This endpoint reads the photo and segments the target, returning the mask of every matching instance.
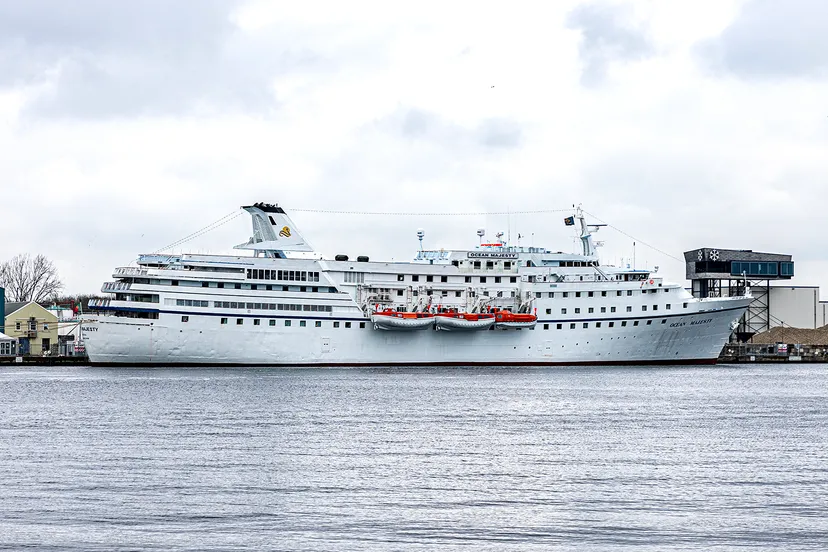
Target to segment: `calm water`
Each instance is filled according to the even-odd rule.
[[[0,549],[108,550],[115,548],[170,550],[504,550],[627,550],[725,550],[745,547],[827,550],[828,541],[828,365],[744,366],[697,368],[271,370],[32,368],[0,368]]]

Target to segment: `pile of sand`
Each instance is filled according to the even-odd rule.
[[[754,335],[750,342],[760,344],[771,344],[778,343],[795,344],[818,345],[828,345],[828,325],[814,329],[809,329],[786,327],[775,327],[768,331]]]

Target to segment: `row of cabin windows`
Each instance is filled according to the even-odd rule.
[[[266,280],[300,281],[319,282],[320,272],[305,271],[283,270],[255,269],[247,269],[247,279]]]
[[[295,291],[296,286],[261,284],[247,284],[227,282],[193,281],[187,281],[171,280],[168,285],[186,287],[184,286],[195,287],[209,288],[247,290],[288,291]],[[314,292],[331,293],[337,292],[336,288],[324,286],[301,286],[299,291],[303,292],[310,291]],[[136,278],[134,283],[145,283],[153,285],[165,285],[162,280],[155,280],[144,282],[138,282]],[[316,280],[306,280],[309,281],[318,281],[318,277]],[[312,273],[316,275],[319,273]]]
[[[282,324],[286,327],[292,327],[294,320],[284,320]],[[271,318],[268,322],[268,326],[275,327],[277,324],[277,320]],[[220,318],[220,325],[225,325],[229,324],[229,318]],[[298,320],[298,327],[307,327],[307,321],[303,320]],[[244,325],[244,318],[237,318],[235,322],[236,325]],[[340,321],[332,321],[331,327],[336,328],[340,328]],[[323,322],[318,320],[314,322],[314,327],[319,328],[323,326]],[[253,326],[261,326],[261,319],[253,319]],[[352,328],[352,322],[344,322],[344,328]],[[359,328],[366,328],[366,322],[359,322]],[[188,316],[182,316],[182,322],[188,322]]]
[[[573,309],[575,314],[581,314],[581,309],[579,306]],[[615,313],[617,308],[613,306],[609,308],[609,313]],[[595,312],[595,307],[589,307],[587,312],[591,314]],[[665,310],[672,310],[672,304],[665,304]],[[658,305],[651,305],[651,311],[658,311]],[[607,307],[600,307],[600,313],[607,313]],[[631,306],[626,306],[626,312],[633,312],[633,307]],[[642,311],[648,311],[648,305],[642,305]],[[552,308],[546,308],[546,314],[552,314]],[[567,308],[561,308],[561,314],[567,314]],[[688,303],[682,303],[682,308],[688,308]]]
[[[420,275],[411,275],[411,282],[420,282]],[[434,282],[434,275],[425,275],[425,282]],[[503,277],[499,276],[494,276],[494,283],[503,283]],[[405,282],[405,275],[401,274],[397,274],[397,281],[401,282]],[[442,283],[448,283],[448,276],[439,276],[439,281]],[[487,283],[489,277],[483,276],[479,277],[479,283]],[[464,276],[464,283],[472,283],[472,277],[470,276]],[[508,278],[510,283],[517,283],[517,277],[513,276]]]
[[[600,322],[593,322],[591,326],[597,329],[602,328],[604,323]],[[615,321],[605,322],[607,328],[614,328],[616,323]],[[623,320],[618,322],[620,327],[628,327],[628,321]],[[568,325],[569,329],[575,329],[578,327],[578,323],[569,323]],[[560,330],[564,328],[565,324],[561,323],[556,323],[556,329]],[[643,321],[633,320],[631,326],[636,327]],[[590,322],[584,322],[581,327],[587,330],[590,326]],[[552,325],[546,322],[543,326],[543,330],[549,330]],[[646,321],[647,326],[652,325],[653,321],[652,319]],[[667,319],[662,319],[661,324],[667,324]]]
[[[332,312],[332,305],[284,304],[262,303],[253,303],[220,301],[216,301],[213,306],[217,308],[238,309],[265,310],[294,311],[313,312]]]

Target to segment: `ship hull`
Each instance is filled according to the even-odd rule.
[[[432,330],[412,332],[388,332],[374,329],[370,320],[357,318],[267,317],[235,314],[230,324],[219,324],[220,314],[189,313],[187,322],[182,321],[181,313],[160,313],[157,320],[94,316],[83,322],[83,333],[90,360],[93,364],[184,366],[222,365],[227,366],[514,366],[684,364],[714,364],[730,335],[733,323],[742,315],[750,299],[738,299],[711,310],[656,317],[601,318],[601,327],[587,319],[540,319],[534,329],[495,329],[476,332],[447,332]]]

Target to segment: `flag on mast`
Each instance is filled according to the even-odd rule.
[[[575,225],[575,217],[573,216],[571,216],[564,219],[564,222],[566,226],[571,226]]]

